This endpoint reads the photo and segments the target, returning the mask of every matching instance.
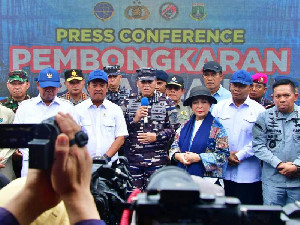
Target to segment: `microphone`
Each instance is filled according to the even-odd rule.
[[[143,97],[141,100],[141,106],[148,106],[149,105],[149,101],[147,97]],[[148,123],[148,119],[146,115],[144,118],[144,123]]]

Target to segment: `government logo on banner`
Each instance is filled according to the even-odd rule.
[[[205,4],[203,3],[193,3],[192,8],[192,13],[190,15],[191,18],[197,21],[201,21],[202,20],[206,17],[205,8]]]
[[[137,19],[146,20],[149,16],[150,12],[147,7],[141,4],[141,1],[133,1],[133,5],[128,6],[125,10],[125,14],[126,18],[130,19]]]
[[[171,20],[175,18],[178,14],[179,10],[178,12],[178,7],[174,4],[170,2],[169,2],[162,4],[160,7],[160,15],[166,20]]]
[[[114,14],[114,9],[112,5],[110,3],[106,2],[98,2],[94,7],[94,14],[96,17],[104,22],[110,19],[111,19]]]

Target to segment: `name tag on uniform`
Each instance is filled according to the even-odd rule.
[[[165,117],[165,115],[155,114],[151,114],[151,120],[157,120],[161,121],[165,120],[166,115]]]
[[[154,103],[153,104],[151,108],[151,120],[158,120],[160,121],[165,120],[166,114],[166,110],[165,103],[163,100],[162,102]]]
[[[136,102],[136,100],[134,99],[130,99],[129,98],[128,103],[129,101],[127,109],[129,113],[133,113],[135,114],[138,109],[139,108],[141,104],[140,102]]]

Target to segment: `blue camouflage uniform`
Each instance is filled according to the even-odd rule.
[[[125,117],[129,134],[125,141],[124,147],[125,155],[128,159],[129,163],[129,169],[134,178],[133,185],[136,188],[144,190],[148,182],[149,177],[158,169],[166,165],[169,159],[168,156],[167,142],[174,137],[176,129],[180,126],[177,116],[177,112],[173,101],[164,95],[160,95],[159,92],[154,91],[153,96],[149,97],[148,114],[148,123],[144,123],[144,117],[137,123],[132,122],[137,110],[141,105],[141,94],[132,94],[127,101],[124,102],[123,109],[125,106]],[[138,133],[148,133],[146,132],[157,133],[157,141],[147,144],[142,144],[137,140]]]
[[[123,104],[124,100],[128,99],[129,95],[130,97],[131,91],[132,90],[127,89],[124,87],[122,88],[120,88],[117,92],[113,92],[109,90],[108,91],[106,95],[106,99],[118,105],[119,106],[121,106]]]

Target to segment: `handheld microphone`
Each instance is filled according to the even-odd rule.
[[[143,97],[141,100],[141,106],[148,106],[149,105],[149,101],[147,97]],[[146,115],[144,118],[144,123],[148,123],[148,119]]]

